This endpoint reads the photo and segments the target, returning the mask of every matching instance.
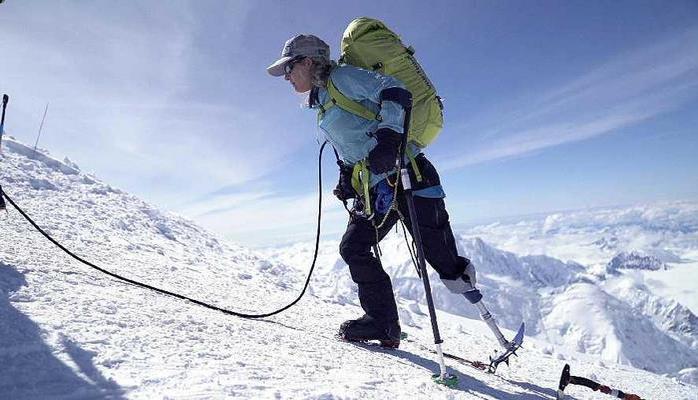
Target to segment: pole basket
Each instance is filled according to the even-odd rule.
[[[457,376],[450,374],[446,374],[445,378],[438,374],[436,374],[432,376],[433,381],[438,384],[444,385],[452,389],[457,388],[458,384],[458,380]]]

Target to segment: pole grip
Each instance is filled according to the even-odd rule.
[[[406,168],[402,168],[400,171],[401,179],[403,187],[404,190],[407,191],[412,189],[411,186],[411,181],[410,179],[408,170]]]

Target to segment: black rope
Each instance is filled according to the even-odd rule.
[[[105,274],[122,281],[166,295],[189,301],[197,305],[238,317],[252,319],[268,317],[282,312],[295,305],[303,296],[309,284],[317,260],[320,235],[322,203],[322,172],[321,163],[323,150],[327,142],[324,142],[320,149],[318,163],[318,211],[315,249],[312,264],[303,288],[300,294],[294,301],[280,309],[268,313],[258,314],[248,314],[229,310],[176,293],[165,290],[124,277],[106,270],[76,255],[55,240],[32,220],[4,191],[0,191],[0,199],[3,195],[11,205],[40,233],[55,245],[72,257],[84,264]]]
[[[1,185],[0,186],[0,211],[5,210],[6,210],[6,205],[4,200],[3,191]]]

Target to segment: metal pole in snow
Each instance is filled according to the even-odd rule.
[[[49,104],[48,102],[47,102],[40,126],[34,148],[34,152],[36,153],[39,140],[42,130],[46,116]]]

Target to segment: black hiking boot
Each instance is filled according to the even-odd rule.
[[[371,340],[375,340],[379,341],[382,347],[391,348],[398,348],[400,343],[400,337],[401,331],[399,321],[390,322],[386,328],[378,324],[371,316],[365,315],[357,320],[349,320],[341,324],[338,335],[341,339],[352,342],[363,342]]]

